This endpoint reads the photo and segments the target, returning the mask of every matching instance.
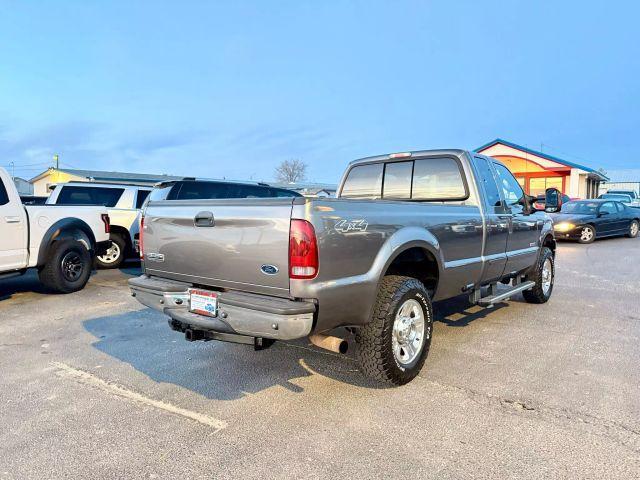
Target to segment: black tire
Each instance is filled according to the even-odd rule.
[[[402,385],[407,383],[418,375],[428,355],[433,329],[433,311],[427,290],[419,280],[410,277],[391,275],[384,277],[380,286],[376,302],[370,323],[356,330],[357,358],[364,373],[384,383],[395,385]],[[411,362],[403,364],[397,359],[394,350],[393,328],[399,309],[409,300],[416,300],[413,304],[421,306],[424,319],[424,326],[422,343],[414,358]]]
[[[75,240],[62,240],[54,243],[51,249],[45,265],[39,271],[39,280],[50,290],[57,293],[71,293],[83,289],[87,282],[91,273],[92,265],[92,260],[89,252],[82,243]]]
[[[110,239],[112,243],[112,247],[110,248],[108,253],[103,256],[96,257],[96,263],[99,268],[104,269],[114,269],[120,267],[126,257],[128,250],[128,244],[125,238],[120,233],[110,233]],[[110,256],[115,253],[116,257]]]
[[[595,227],[592,225],[584,225],[581,229],[581,235],[578,239],[578,242],[582,244],[589,244],[594,242],[597,234]],[[582,237],[583,233],[587,228],[591,231],[591,235],[587,239],[583,239]]]
[[[629,228],[629,230],[626,235],[630,238],[636,238],[638,235],[640,228],[640,223],[639,221],[635,219],[631,221]],[[634,224],[635,226],[635,231],[634,228]]]
[[[555,261],[553,253],[548,247],[543,247],[535,267],[527,276],[526,280],[535,282],[535,286],[531,289],[522,292],[526,302],[530,303],[539,304],[546,303],[551,296],[553,290],[555,277]],[[549,288],[545,288],[545,279],[543,273],[546,261],[550,262],[551,275]]]

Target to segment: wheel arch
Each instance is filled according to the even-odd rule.
[[[65,218],[54,223],[46,232],[42,238],[38,255],[37,267],[39,267],[45,264],[56,241],[67,239],[71,239],[79,241],[86,247],[89,252],[94,252],[96,243],[95,236],[90,226],[82,220],[77,218]]]
[[[132,249],[133,246],[132,241],[131,234],[127,228],[120,225],[110,225],[110,234],[116,234],[122,236],[125,242],[128,249]]]
[[[386,244],[389,248],[383,267],[379,271],[376,288],[377,292],[384,277],[389,274],[395,274],[409,276],[424,282],[425,278],[428,278],[429,286],[425,284],[431,295],[434,295],[442,274],[444,261],[438,240],[431,232],[422,228],[408,227],[398,231],[387,240]],[[414,268],[416,264],[426,267],[426,277]],[[380,250],[379,255],[383,255],[384,248]]]

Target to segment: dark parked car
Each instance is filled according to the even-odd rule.
[[[563,239],[576,240],[581,243],[591,243],[597,238],[624,235],[634,239],[638,234],[640,225],[640,209],[632,208],[617,201],[598,199],[575,201],[564,204],[559,213],[552,215],[554,222],[554,229],[557,239]]]
[[[302,195],[294,191],[270,186],[264,183],[246,183],[226,181],[187,179],[183,180],[166,182],[156,185],[150,196],[150,201],[169,200],[195,200],[249,198],[282,198],[301,197]]]

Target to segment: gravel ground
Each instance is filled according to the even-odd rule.
[[[83,291],[68,296],[45,295],[33,274],[0,282],[0,479],[71,478],[352,478],[640,478],[640,239],[601,240],[591,245],[561,244],[558,251],[556,286],[550,303],[540,306],[525,304],[521,297],[488,310],[468,305],[463,298],[436,304],[437,319],[430,356],[420,377],[403,388],[385,388],[364,378],[350,355],[341,357],[315,348],[304,341],[280,343],[258,353],[246,346],[212,342],[189,343],[169,328],[163,315],[144,308],[129,296],[126,280],[140,272],[135,268],[97,272]]]

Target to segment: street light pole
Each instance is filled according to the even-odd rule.
[[[53,158],[55,162],[55,167],[57,171],[59,168],[59,155],[55,153]]]
[[[11,170],[11,174],[12,180],[15,179],[15,165],[13,161],[11,163],[10,161]]]

